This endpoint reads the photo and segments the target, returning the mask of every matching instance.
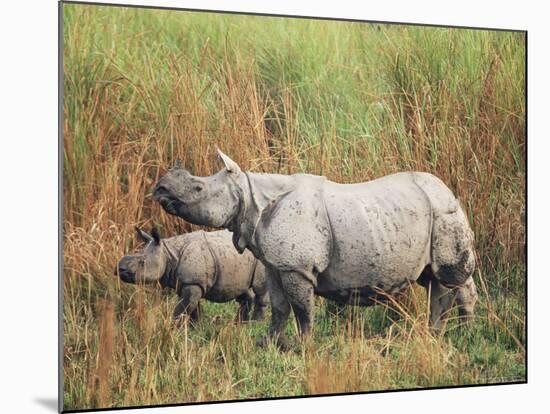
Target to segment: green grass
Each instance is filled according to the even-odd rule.
[[[65,409],[249,398],[525,380],[525,34],[516,33],[150,10],[64,4],[64,64],[64,401]],[[203,318],[195,329],[175,329],[169,321],[176,297],[159,291],[120,284],[111,274],[116,261],[125,253],[134,249],[133,226],[157,222],[168,235],[199,229],[167,215],[151,200],[150,189],[158,177],[179,157],[195,175],[208,175],[219,169],[214,149],[217,144],[246,170],[284,173],[309,172],[340,182],[365,181],[400,170],[428,171],[440,177],[458,196],[475,231],[478,268],[474,276],[481,298],[474,323],[463,329],[451,320],[446,334],[435,339],[426,329],[426,298],[417,287],[408,314],[393,323],[382,306],[355,310],[340,318],[329,313],[323,299],[317,302],[315,329],[310,343],[296,343],[291,353],[256,348],[255,341],[266,332],[268,321],[239,326],[232,323],[237,305],[203,303]],[[294,335],[293,322],[287,328]]]

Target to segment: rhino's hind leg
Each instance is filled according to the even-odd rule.
[[[249,315],[253,300],[253,294],[248,292],[237,297],[237,301],[239,304],[239,308],[236,319],[237,322],[245,322],[249,320]]]
[[[187,285],[182,287],[180,294],[180,300],[176,306],[173,313],[173,320],[178,324],[184,316],[189,315],[191,319],[196,321],[195,317],[198,318],[198,311],[199,301],[202,296],[202,290],[199,286],[195,285]]]
[[[294,312],[300,334],[304,337],[308,336],[311,332],[311,328],[313,323],[314,305],[314,288],[311,282],[299,273],[297,272],[285,272],[281,274],[282,286]]]

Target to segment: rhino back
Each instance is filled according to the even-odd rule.
[[[177,275],[178,285],[199,285],[205,293],[212,285],[215,272],[215,263],[212,256],[206,248],[204,239],[200,232],[195,232],[187,234],[187,243],[181,252],[177,268]]]
[[[324,185],[324,197],[331,226],[333,243],[330,264],[326,270],[319,278],[319,291],[356,288],[377,288],[387,291],[399,291],[407,285],[407,281],[416,279],[430,259],[431,209],[430,202],[426,195],[416,183],[411,173],[398,173],[365,183],[346,185],[329,182]]]
[[[254,270],[255,260],[254,256],[247,250],[241,254],[238,253],[233,244],[232,235],[229,231],[220,231],[205,233],[208,244],[206,247],[212,254],[216,263],[216,273],[214,282],[209,288],[205,298],[217,302],[224,302],[232,300],[248,291],[252,284],[252,279]]]

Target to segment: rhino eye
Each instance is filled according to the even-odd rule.
[[[194,187],[194,190],[198,192],[202,191],[202,186],[197,185],[197,186]]]

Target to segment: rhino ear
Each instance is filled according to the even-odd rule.
[[[160,244],[161,236],[159,231],[157,227],[153,225],[152,229],[151,234],[154,241],[156,245]]]
[[[173,169],[181,169],[183,168],[182,163],[180,159],[177,159],[174,165]]]
[[[146,232],[142,230],[138,227],[136,225],[135,229],[139,238],[143,241],[147,243],[154,239]]]
[[[216,148],[219,156],[223,162],[225,166],[227,171],[231,173],[238,174],[242,171],[241,170],[237,163],[235,162],[226,155],[218,148]]]

